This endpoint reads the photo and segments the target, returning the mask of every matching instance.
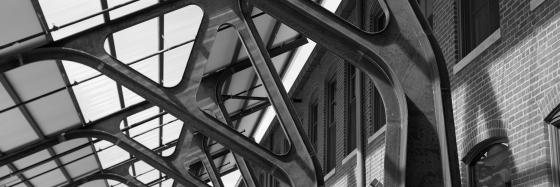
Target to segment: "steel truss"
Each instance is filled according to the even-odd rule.
[[[87,137],[93,137],[111,142],[174,179],[176,186],[207,186],[205,182],[190,174],[185,166],[195,158],[202,161],[214,186],[222,186],[219,176],[205,145],[206,137],[216,141],[233,152],[248,186],[255,186],[254,176],[246,164],[246,160],[292,186],[324,186],[320,165],[297,117],[294,109],[271,62],[271,58],[256,30],[248,7],[256,7],[338,55],[364,72],[373,80],[384,102],[387,116],[386,147],[384,178],[385,186],[398,186],[413,185],[407,175],[412,171],[424,174],[421,167],[407,162],[408,150],[418,148],[414,143],[407,143],[408,124],[433,128],[437,133],[437,142],[440,152],[438,157],[424,158],[440,164],[441,186],[459,186],[456,149],[447,72],[442,54],[426,22],[417,18],[421,15],[414,0],[378,0],[386,16],[385,28],[377,33],[367,33],[355,27],[311,1],[305,0],[176,0],[167,1],[42,47],[23,52],[13,57],[0,57],[0,71],[4,72],[22,65],[49,59],[74,61],[95,69],[148,100],[102,119],[91,125],[70,130],[53,137],[44,138],[47,145],[54,145],[62,140]],[[223,108],[223,99],[217,88],[222,84],[214,84],[215,93],[202,97],[212,97],[222,111],[226,121],[221,121],[201,111],[197,103],[198,90],[201,86],[205,64],[219,28],[225,24],[236,29],[249,55],[251,64],[268,92],[268,103],[273,106],[292,147],[286,155],[275,155],[230,127],[232,118]],[[103,48],[104,41],[110,34],[191,4],[197,5],[204,10],[204,16],[181,82],[174,88],[165,88],[139,73],[110,55]],[[175,153],[169,157],[163,157],[127,136],[119,128],[119,123],[127,116],[152,106],[156,105],[184,122]],[[84,180],[108,178],[143,186],[118,168],[105,173],[88,177]],[[354,1],[346,0],[344,9],[356,7]],[[1,163],[8,163],[6,158],[14,158],[19,154],[13,154],[1,159]],[[40,151],[40,147],[24,150],[29,152]],[[216,79],[210,83],[220,82]]]

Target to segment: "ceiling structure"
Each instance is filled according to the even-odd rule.
[[[84,181],[87,177],[104,171],[117,170],[124,165],[129,174],[141,182],[150,186],[171,186],[174,180],[110,142],[93,138],[81,138],[68,141],[56,140],[57,135],[67,130],[98,123],[111,116],[131,107],[145,103],[145,99],[94,69],[74,62],[62,60],[53,60],[24,65],[6,72],[0,75],[0,171],[0,186],[65,186],[83,182],[82,186],[127,186],[114,180],[98,180]],[[98,1],[84,0],[5,0],[0,3],[0,23],[10,27],[3,27],[0,36],[0,56],[66,39],[90,28],[105,24],[148,7],[158,4],[158,0],[102,0]],[[105,41],[105,51],[109,54],[155,82],[165,87],[173,87],[180,81],[185,68],[203,15],[202,9],[193,4],[162,15],[112,34]],[[221,94],[225,108],[233,122],[233,128],[248,137],[254,136],[268,108],[267,95],[261,81],[250,66],[247,53],[235,30],[229,26],[221,26],[210,51],[204,77],[209,79],[227,71],[233,71],[222,82]],[[164,157],[173,154],[183,122],[159,107],[153,106],[127,117],[120,122],[120,129],[124,134]],[[308,40],[287,26],[279,22],[267,14],[255,8],[251,14],[259,34],[270,53],[275,70],[284,79],[293,79],[295,72],[286,72],[297,60],[300,65],[308,57],[296,54],[302,46],[310,47]],[[238,177],[234,156],[220,144],[210,141],[207,145],[217,169],[222,176],[233,172]],[[200,106],[208,114],[223,120],[221,112],[202,100]],[[202,179],[209,180],[208,174],[199,161],[190,168]],[[237,182],[237,177],[233,176],[228,180]]]

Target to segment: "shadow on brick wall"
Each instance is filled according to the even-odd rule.
[[[479,145],[484,143],[488,140],[495,138],[505,139],[505,143],[509,143],[509,139],[507,134],[507,124],[504,123],[503,115],[498,103],[498,99],[495,91],[492,85],[492,81],[486,69],[486,66],[477,66],[477,73],[468,81],[466,81],[465,105],[464,109],[465,113],[462,117],[464,127],[463,128],[463,139],[461,147],[463,162],[465,162],[465,157],[482,153],[487,148],[492,145]],[[509,160],[509,168],[511,173],[513,174],[517,173],[513,158],[511,147],[507,150],[507,158],[503,158]],[[468,172],[465,167],[471,163],[461,163],[463,176]],[[462,177],[463,184],[467,184],[466,178]],[[482,150],[474,149],[475,147],[479,147],[482,146]],[[473,162],[476,162],[476,157]]]
[[[523,116],[532,110],[527,107],[535,107],[535,103],[515,103],[516,97],[521,97],[530,92],[537,92],[548,85],[550,81],[542,81],[551,78],[538,74],[546,71],[540,70],[552,67],[546,65],[545,62],[556,56],[549,55],[544,57],[547,51],[552,51],[551,36],[558,38],[557,28],[559,1],[545,1],[543,5],[530,12],[528,1],[500,1],[501,16],[500,27],[502,37],[494,44],[467,66],[453,77],[453,90],[458,92],[453,99],[465,99],[463,104],[456,112],[458,145],[461,158],[480,142],[493,137],[505,137],[510,144],[507,157],[509,161],[514,185],[536,185],[546,182],[552,182],[550,171],[557,168],[551,168],[547,156],[541,156],[537,159],[533,158],[533,151],[516,151],[528,147],[534,148],[545,155],[547,150],[540,145],[548,143],[546,138],[539,139],[539,144],[528,143],[528,139],[534,137],[533,135],[546,137],[546,129],[541,131],[542,127]],[[461,163],[462,183],[466,185],[466,167],[465,163]],[[504,81],[498,83],[499,87],[493,87],[491,77],[498,81]],[[531,131],[524,131],[527,126],[530,125]],[[506,107],[515,108],[500,108],[499,103]],[[528,122],[517,122],[519,118]],[[504,87],[507,93],[501,93]],[[515,162],[512,150],[515,150]],[[523,130],[519,130],[518,126],[522,126]],[[522,85],[520,89],[512,90]],[[549,38],[543,40],[542,36]],[[495,66],[500,72],[496,72]],[[500,102],[504,98],[507,100]]]

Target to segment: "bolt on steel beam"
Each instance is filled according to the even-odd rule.
[[[308,184],[312,186],[323,185],[319,166],[308,142],[303,140],[301,125],[293,115],[293,110],[277,76],[270,68],[270,58],[252,24],[243,11],[239,2],[220,0],[204,1],[200,0],[184,1],[179,0],[165,2],[121,18],[44,47],[20,54],[26,63],[47,59],[60,59],[76,61],[96,69],[184,121],[190,121],[185,127],[196,130],[217,141],[244,157],[262,166],[264,170],[293,185]],[[277,1],[271,0],[249,0],[240,2],[245,6],[247,2],[262,10],[345,59],[369,75],[378,88],[384,102],[387,115],[387,131],[385,163],[385,180],[387,186],[405,186],[407,174],[423,175],[430,173],[422,172],[415,173],[420,167],[407,164],[407,149],[419,147],[407,147],[408,123],[416,123],[423,127],[436,129],[438,142],[434,144],[440,149],[439,158],[426,158],[441,164],[442,174],[433,173],[442,178],[443,183],[434,185],[457,186],[458,168],[452,159],[457,159],[454,143],[452,114],[450,106],[449,87],[445,64],[436,42],[426,24],[418,20],[419,9],[405,0],[379,1],[386,16],[385,28],[377,33],[367,33],[355,27],[310,1],[302,0]],[[270,100],[279,111],[279,118],[288,125],[284,129],[289,133],[294,155],[287,157],[301,161],[293,167],[294,162],[286,162],[215,119],[200,111],[197,105],[196,93],[201,81],[208,53],[212,46],[217,30],[224,24],[234,26],[240,34],[255,67],[269,93]],[[108,34],[131,26],[164,13],[194,3],[206,11],[181,83],[176,87],[170,89],[161,87],[147,78],[105,53],[103,49],[103,41]],[[11,59],[3,61],[1,70],[5,71],[20,66]],[[151,163],[164,170],[170,168],[155,161]],[[139,151],[134,148],[128,151]],[[284,178],[282,173],[288,174]]]

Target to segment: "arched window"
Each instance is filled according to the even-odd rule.
[[[487,141],[480,144],[483,144],[472,149],[483,151],[473,151],[479,154],[473,154],[469,163],[468,161],[469,179],[469,186],[474,187],[507,187],[511,186],[511,175],[509,155],[510,155],[508,144],[500,140],[495,141]]]

